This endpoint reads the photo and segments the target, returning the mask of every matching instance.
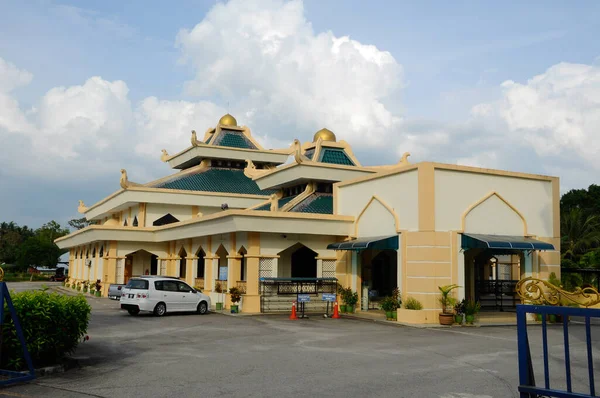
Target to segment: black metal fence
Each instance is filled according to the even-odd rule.
[[[337,293],[337,278],[259,278],[259,285],[261,300],[261,312],[266,312],[287,311],[291,302],[296,301],[299,294],[311,296],[310,302],[306,305],[309,310],[322,310],[326,308],[327,304],[322,298],[322,293]]]
[[[514,311],[516,309],[516,305],[521,302],[515,291],[515,287],[518,282],[517,280],[477,280],[475,288],[476,299],[481,303],[482,310]]]

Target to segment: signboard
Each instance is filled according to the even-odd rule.
[[[323,301],[334,302],[336,301],[336,294],[332,293],[323,293],[322,295],[322,299]]]
[[[219,280],[227,280],[228,278],[228,267],[226,266],[221,266],[223,267],[219,267]]]
[[[306,294],[298,294],[297,298],[299,303],[308,302],[310,302],[310,295]]]

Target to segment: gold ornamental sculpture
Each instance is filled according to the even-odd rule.
[[[561,297],[583,307],[589,307],[600,303],[600,294],[594,287],[576,288],[574,292],[567,291],[544,280],[531,277],[527,277],[518,282],[515,289],[517,293],[524,303],[539,305],[561,305]]]

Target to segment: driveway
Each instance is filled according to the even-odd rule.
[[[0,396],[65,397],[169,397],[173,396],[234,397],[430,397],[456,398],[517,397],[517,370],[516,329],[512,327],[422,329],[346,319],[336,320],[313,317],[307,320],[289,321],[286,316],[228,316],[219,314],[199,315],[168,315],[162,318],[147,316],[132,317],[118,310],[118,302],[89,298],[94,310],[89,330],[90,341],[83,343],[76,353],[84,367],[39,379],[30,384],[10,387],[0,391]],[[574,386],[581,391],[585,384],[583,328],[574,324],[571,336],[573,362]],[[550,331],[551,374],[563,384],[561,329],[553,327]],[[533,346],[540,346],[540,327],[532,326],[530,338]],[[538,371],[537,380],[544,380]],[[534,358],[541,350],[533,351]],[[599,341],[596,330],[595,343]]]

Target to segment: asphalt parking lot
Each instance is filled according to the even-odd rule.
[[[230,316],[218,314],[200,315],[168,315],[162,318],[145,315],[134,317],[118,310],[118,302],[101,299],[89,298],[94,310],[89,329],[90,340],[82,344],[75,354],[81,361],[82,368],[38,379],[29,384],[0,389],[0,395],[36,397],[169,397],[173,396],[234,397],[419,397],[458,398],[517,397],[517,364],[516,327],[504,327],[428,329],[394,326],[371,322],[346,319],[335,320],[314,316],[307,320],[289,321],[286,316]],[[582,325],[573,325],[571,336],[571,353],[575,388],[582,391],[587,381]],[[558,385],[564,384],[563,355],[561,328],[555,327],[549,329],[551,362],[550,369]],[[530,338],[534,348],[541,341],[540,328],[533,326]],[[600,341],[598,329],[594,335],[595,347]],[[540,350],[533,350],[534,359],[540,355]],[[596,369],[600,369],[600,362],[596,359]],[[537,380],[544,380],[539,371]],[[600,358],[596,348],[595,357]]]

